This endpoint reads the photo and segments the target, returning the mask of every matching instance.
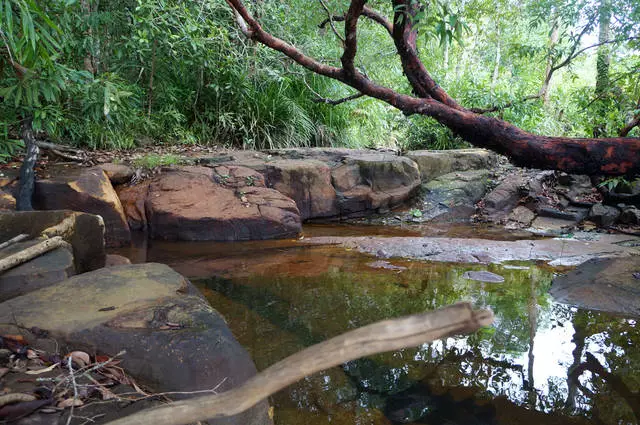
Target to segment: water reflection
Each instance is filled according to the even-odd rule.
[[[198,252],[158,251],[148,256],[168,263],[182,273],[193,278],[211,302],[226,317],[237,338],[250,352],[260,370],[305,347],[376,320],[424,311],[463,300],[494,309],[496,324],[471,336],[444,340],[418,347],[357,360],[307,378],[273,397],[278,425],[319,424],[472,424],[557,423],[632,424],[640,414],[640,353],[637,349],[640,337],[635,320],[591,311],[584,311],[556,303],[547,295],[554,271],[536,263],[513,266],[471,266],[391,260],[394,269],[370,268],[371,258],[335,247],[302,247],[273,241],[270,245],[246,245],[241,251],[220,250],[207,254],[200,245]],[[505,277],[505,283],[480,283],[461,277],[467,270],[487,270]]]

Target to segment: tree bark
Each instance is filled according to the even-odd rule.
[[[496,27],[496,38],[497,36],[496,45],[496,51],[494,67],[491,83],[491,89],[492,93],[496,85],[499,77],[499,73],[501,58],[501,30],[499,22],[499,18]]]
[[[32,127],[32,117],[28,117],[23,119],[21,126],[21,136],[26,149],[26,153],[20,169],[19,188],[18,196],[16,200],[16,209],[19,211],[26,211],[33,210],[32,204],[32,200],[35,184],[35,173],[34,168],[38,158],[39,150]]]
[[[543,103],[546,105],[549,101],[549,92],[551,80],[554,71],[553,68],[553,59],[551,54],[548,55],[545,76],[543,83],[539,92],[543,99]],[[559,30],[558,25],[557,18],[553,18],[552,27],[550,34],[548,47],[550,53],[554,49],[557,44],[559,36]]]
[[[342,68],[327,65],[303,53],[293,46],[265,31],[257,20],[249,13],[241,0],[227,1],[251,29],[253,39],[284,54],[294,61],[313,72],[345,83],[363,94],[385,102],[409,115],[419,114],[431,117],[449,128],[475,146],[490,149],[508,156],[514,164],[521,166],[560,170],[570,173],[594,175],[625,175],[640,174],[640,138],[575,138],[540,136],[526,132],[515,126],[502,120],[477,114],[461,106],[433,80],[418,56],[416,45],[417,33],[412,23],[411,14],[419,10],[415,2],[408,0],[392,0],[395,12],[392,35],[406,76],[416,96],[405,95],[373,82],[355,68],[353,63],[357,49],[357,21],[363,10],[365,0],[353,0],[345,20],[346,43],[342,59]]]
[[[610,64],[611,46],[606,43],[610,38],[611,3],[611,0],[602,0],[600,4],[599,13],[599,42],[600,44],[597,51],[597,70],[595,91],[597,95],[604,93],[609,90],[609,70]]]

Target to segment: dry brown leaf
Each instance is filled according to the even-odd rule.
[[[67,357],[71,357],[73,361],[81,367],[84,367],[92,363],[91,362],[90,355],[85,352],[81,351],[74,351],[70,353],[69,353]]]
[[[48,367],[36,370],[30,370],[25,372],[26,374],[31,375],[36,375],[44,373],[51,371],[57,367],[58,365],[59,367],[59,363],[56,363]]]
[[[8,394],[0,395],[0,407],[5,405],[23,402],[28,402],[36,400],[36,397],[30,394],[18,393],[10,393]]]
[[[57,404],[57,407],[61,408],[65,408],[73,406],[76,407],[81,406],[84,404],[82,400],[75,398],[68,398],[64,400],[63,400]]]

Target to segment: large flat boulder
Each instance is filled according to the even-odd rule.
[[[640,316],[640,256],[625,258],[593,259],[579,266],[575,270],[554,279],[550,292],[557,301],[583,308],[603,311],[625,315]]]
[[[406,156],[418,164],[422,180],[426,182],[448,173],[484,169],[491,169],[497,164],[498,156],[494,153],[490,151],[482,149],[456,149],[454,150],[420,150],[407,152]]]
[[[57,210],[55,211],[23,211],[19,212],[13,211],[0,212],[0,241],[6,241],[20,234],[26,234],[33,238],[43,235],[49,237],[60,236],[71,245],[73,254],[75,269],[78,274],[104,267],[106,258],[104,237],[105,226],[101,217],[96,215],[65,210]]]
[[[303,220],[319,218],[341,218],[366,215],[378,212],[384,212],[408,200],[420,183],[420,173],[416,164],[411,160],[393,153],[370,150],[363,150],[332,148],[293,148],[260,152],[254,151],[241,151],[209,158],[200,158],[196,162],[216,169],[221,165],[234,165],[250,168],[263,175],[267,186],[277,190],[295,201]]]
[[[239,386],[257,372],[248,354],[232,335],[224,320],[186,279],[165,265],[149,263],[140,265],[129,265],[107,268],[73,277],[56,285],[18,297],[0,304],[0,332],[15,333],[16,329],[10,323],[19,323],[25,330],[34,327],[46,332],[61,345],[61,351],[75,349],[112,356],[126,349],[121,366],[141,383],[149,386],[156,391],[192,391],[216,388],[219,393]],[[248,411],[228,419],[214,419],[208,423],[219,425],[261,425],[270,423],[266,403],[262,403]],[[33,335],[26,337],[36,345],[44,342]]]
[[[131,242],[130,230],[120,200],[112,186],[110,180],[102,169],[96,167],[87,169],[76,169],[49,179],[37,180],[34,195],[34,208],[41,210],[55,210],[66,209],[99,215],[104,219],[106,229],[105,238],[106,245],[110,247],[120,246]]]
[[[259,179],[233,178],[231,174],[219,174],[210,168],[200,167],[181,167],[174,169],[166,169],[150,183],[145,204],[145,210],[151,238],[174,240],[206,240],[229,241],[270,239],[296,237],[301,231],[301,221],[298,209],[294,201],[275,190],[258,186]],[[247,185],[238,186],[238,180],[244,180]]]
[[[487,190],[489,175],[489,170],[473,170],[467,171],[450,173],[438,177],[422,185],[422,193],[419,206],[422,213],[422,219],[429,220],[436,218],[440,220],[451,220],[468,219],[476,212],[475,204],[482,199]]]

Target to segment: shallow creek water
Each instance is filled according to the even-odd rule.
[[[311,376],[272,397],[276,425],[312,425],[316,424],[361,425],[408,423],[423,424],[576,424],[581,423],[628,424],[637,422],[635,414],[640,414],[640,352],[640,333],[635,319],[579,309],[554,302],[547,292],[556,271],[542,264],[526,263],[487,266],[396,260],[379,261],[374,258],[333,246],[302,246],[294,241],[268,241],[245,243],[182,243],[150,242],[146,249],[124,252],[136,261],[164,262],[191,279],[225,317],[238,340],[246,347],[260,370],[308,346],[347,331],[382,319],[421,312],[465,300],[494,311],[496,324],[473,335],[361,359]],[[425,235],[425,230],[364,227],[308,226],[305,235]],[[464,279],[464,271],[485,270],[504,276],[505,283],[485,283]],[[435,229],[439,236],[469,236],[470,228]],[[473,229],[475,237],[500,238],[500,233],[489,229]]]

